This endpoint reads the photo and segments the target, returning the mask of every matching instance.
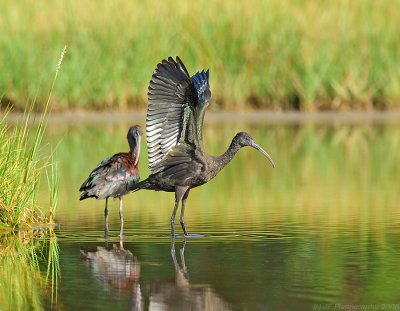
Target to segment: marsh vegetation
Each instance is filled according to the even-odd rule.
[[[48,74],[52,68],[48,60],[57,58],[59,47],[68,44],[70,52],[64,63],[63,73],[52,104],[53,109],[63,110],[71,108],[110,109],[146,108],[147,85],[155,64],[163,58],[179,55],[192,72],[209,67],[211,72],[211,87],[214,97],[214,109],[284,109],[317,110],[385,109],[400,107],[400,48],[398,42],[398,30],[400,26],[400,4],[399,0],[367,1],[362,0],[346,1],[261,1],[257,0],[234,2],[228,0],[187,2],[131,1],[40,1],[24,0],[16,2],[7,0],[2,5],[0,50],[0,89],[8,100],[21,109],[29,96],[37,93],[39,102],[44,103],[48,93],[42,86],[50,81]]]
[[[53,160],[54,152],[52,146],[44,146],[43,141],[46,128],[48,106],[66,48],[64,47],[59,60],[46,102],[41,113],[36,113],[37,107],[34,100],[27,102],[24,107],[24,112],[20,121],[13,125],[7,122],[8,115],[13,107],[8,107],[0,122],[0,268],[0,310],[43,310],[46,305],[52,306],[57,300],[57,286],[60,274],[58,242],[54,232],[54,220],[57,204],[58,184],[59,180],[56,164]],[[46,200],[41,202],[38,195],[43,193],[43,188],[45,188]],[[40,187],[44,181],[45,187]]]
[[[44,122],[45,115],[39,116],[40,120],[37,124],[33,125],[29,122],[35,117],[28,111],[22,122],[15,126],[9,126],[6,121],[6,116],[0,122],[0,177],[1,181],[0,194],[0,229],[5,230],[25,229],[34,225],[45,224],[52,221],[51,216],[54,212],[57,190],[55,186],[57,182],[50,152],[45,152],[42,143],[45,125]],[[50,197],[49,205],[45,207],[41,206],[38,202],[39,185],[48,172],[52,173],[48,177]]]

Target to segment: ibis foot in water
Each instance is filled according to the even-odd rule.
[[[188,236],[187,230],[186,230],[184,222],[184,214],[186,201],[189,193],[189,187],[185,187],[177,186],[175,192],[175,205],[172,213],[171,220],[171,236],[175,238],[175,228],[174,230],[176,213],[179,205],[179,202],[182,201],[181,213],[180,218],[180,223],[184,232],[184,237]]]
[[[119,198],[120,202],[119,210],[120,222],[120,237],[122,240],[123,234],[124,221],[123,216],[122,201],[122,197]]]
[[[106,240],[108,237],[108,230],[109,232],[108,223],[108,196],[106,199],[104,213],[105,221],[104,236]]]

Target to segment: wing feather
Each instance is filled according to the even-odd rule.
[[[183,121],[183,114],[185,107],[196,106],[196,91],[192,81],[184,65],[178,57],[175,60],[169,56],[168,60],[164,60],[158,64],[152,76],[148,90],[148,98],[149,102],[146,120],[147,144],[149,160],[149,166],[152,173],[161,170],[158,165],[163,158],[165,158],[169,150],[178,144],[184,126]]]
[[[205,110],[211,98],[209,87],[209,71],[201,71],[191,77],[179,57],[174,58],[170,57],[158,64],[151,78],[148,90],[148,108],[146,120],[147,143],[150,172],[154,174],[161,171],[170,172],[171,176],[189,178],[187,174],[199,168],[195,165],[190,164],[191,159],[190,155],[196,145],[202,147],[202,127]]]

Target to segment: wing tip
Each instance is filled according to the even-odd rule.
[[[191,77],[191,79],[193,82],[195,86],[198,91],[205,87],[205,86],[209,86],[209,70],[208,68],[205,72],[204,70],[198,72]]]
[[[86,191],[82,193],[79,199],[81,201],[86,199],[90,197],[88,193]]]
[[[151,81],[156,78],[165,77],[174,80],[174,82],[180,81],[184,79],[190,79],[190,76],[185,66],[179,56],[176,56],[176,60],[172,59],[174,58],[170,56],[166,59],[164,59],[158,63],[152,75]]]

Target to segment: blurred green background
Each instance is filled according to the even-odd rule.
[[[53,110],[77,109],[145,109],[149,79],[157,63],[168,56],[181,56],[191,74],[204,68],[210,68],[214,109],[242,110],[246,109],[297,110],[362,110],[395,108],[400,106],[400,47],[398,43],[400,24],[400,0],[351,0],[310,1],[306,0],[286,1],[273,0],[267,1],[164,1],[110,1],[88,0],[84,1],[6,0],[1,4],[0,25],[0,93],[3,97],[2,105],[11,104],[22,110],[28,98],[36,97],[39,103],[44,103],[47,96],[55,61],[66,43],[68,50],[51,105]]]

